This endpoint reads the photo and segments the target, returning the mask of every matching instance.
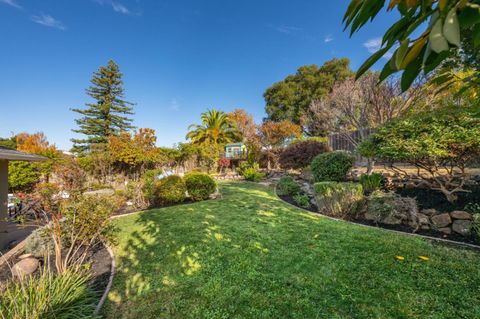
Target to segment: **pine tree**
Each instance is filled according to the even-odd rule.
[[[85,109],[73,109],[71,110],[84,116],[75,120],[79,127],[71,131],[87,136],[83,139],[72,139],[74,152],[82,152],[90,150],[92,145],[98,145],[107,144],[109,136],[115,136],[122,132],[135,128],[131,124],[133,120],[125,115],[133,115],[133,103],[124,100],[124,91],[122,78],[123,74],[119,70],[118,65],[111,59],[106,66],[101,66],[98,71],[94,73],[91,81],[92,85],[85,92],[97,102],[93,103],[87,103]]]

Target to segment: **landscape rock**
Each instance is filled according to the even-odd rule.
[[[472,226],[472,222],[468,220],[455,220],[452,226],[452,230],[457,233],[461,235],[466,236],[470,234]]]
[[[435,209],[424,209],[420,212],[423,214],[429,216],[433,216],[438,214],[438,211]]]
[[[430,224],[430,221],[428,216],[422,213],[418,213],[417,215],[418,223],[421,225],[426,225]]]
[[[440,228],[437,230],[445,234],[450,235],[452,233],[452,229],[450,227],[446,227],[444,228]]]
[[[33,274],[38,268],[39,266],[39,262],[36,258],[30,257],[21,260],[13,266],[11,271],[13,276],[18,278],[22,278],[25,276]]]
[[[394,216],[388,216],[381,221],[381,222],[388,225],[398,225],[402,223],[402,219],[397,218]]]
[[[455,219],[464,220],[470,220],[472,219],[472,215],[465,211],[454,211],[450,213],[450,216]]]
[[[29,253],[25,253],[27,254],[23,254],[18,257],[18,259],[22,259],[20,260],[32,257],[34,257],[33,254]]]
[[[451,224],[452,222],[450,215],[448,213],[444,213],[442,214],[436,215],[432,217],[431,218],[432,223],[438,228],[442,228]]]

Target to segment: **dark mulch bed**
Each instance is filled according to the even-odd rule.
[[[104,292],[108,284],[111,271],[111,266],[112,262],[110,254],[104,245],[97,245],[87,257],[87,261],[91,266],[89,270],[91,278],[89,285],[98,293],[99,300]],[[5,264],[0,267],[0,291],[4,288],[6,283],[12,279],[10,267],[12,267],[15,263],[19,261],[18,257],[24,253],[20,251]],[[49,267],[51,270],[55,270],[54,257],[52,254],[49,261]],[[35,271],[37,272],[45,266],[45,261],[43,258],[39,258],[40,264],[39,270]]]
[[[433,230],[420,230],[420,229],[415,232],[413,228],[406,225],[398,225],[378,224],[374,222],[368,220],[360,219],[356,219],[351,221],[360,224],[378,227],[398,231],[408,233],[413,233],[421,235],[426,236],[445,239],[458,242],[471,244],[480,246],[480,242],[479,238],[474,235],[468,236],[464,236],[454,233],[447,235],[437,231]]]
[[[156,209],[162,208],[179,206],[191,204],[197,202],[187,198],[186,200],[180,203],[169,204],[165,205],[153,205],[145,209],[145,210]],[[111,215],[114,216],[118,216],[125,215],[136,212],[143,211],[130,206],[125,205]],[[207,201],[209,200],[213,200],[211,199],[207,199]]]
[[[458,193],[458,199],[455,203],[451,203],[446,200],[445,195],[438,191],[428,189],[414,188],[400,188],[395,191],[402,196],[416,198],[418,204],[420,209],[435,209],[441,212],[450,212],[456,210],[463,210],[466,204],[471,202],[476,203],[480,203],[480,185],[474,185],[467,188],[471,193]]]
[[[396,225],[378,224],[371,221],[358,218],[359,219],[349,220],[351,222],[366,225],[382,228],[403,232],[408,233],[413,233],[421,235],[426,236],[445,239],[462,243],[466,243],[480,246],[480,239],[474,235],[468,236],[462,236],[458,234],[454,233],[447,235],[437,231],[433,230],[420,230],[420,229],[415,232],[413,228],[407,225]],[[279,198],[291,204],[300,208],[305,209],[297,205],[292,196],[280,196],[279,194]],[[309,211],[320,214],[316,206],[312,205],[308,210]],[[438,208],[434,206],[433,207],[425,206],[421,208],[436,208],[438,211]],[[424,199],[424,202],[428,202],[428,199]],[[456,209],[445,210],[447,211],[451,211]],[[415,197],[414,195],[409,197]],[[436,199],[440,202],[440,199]]]
[[[309,208],[300,207],[295,201],[292,195],[283,195],[281,196],[279,195],[280,198],[285,201],[289,203],[302,209],[305,209],[309,211],[317,213],[318,211],[318,209],[316,205],[311,204]]]

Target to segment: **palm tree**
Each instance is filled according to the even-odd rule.
[[[188,127],[189,131],[185,138],[191,139],[192,143],[199,144],[197,143],[209,142],[215,144],[232,142],[239,138],[239,133],[232,121],[229,118],[227,113],[213,109],[209,109],[208,111],[201,114],[202,125],[193,124]]]

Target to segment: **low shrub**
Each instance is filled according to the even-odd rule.
[[[363,187],[364,191],[368,194],[380,189],[382,185],[383,179],[383,175],[380,173],[373,173],[371,174],[363,174],[360,176],[360,180],[359,180]]]
[[[184,181],[181,177],[176,175],[172,175],[164,178],[160,180],[155,183],[155,198],[154,202],[158,205],[162,205],[173,204],[182,202],[186,199],[186,195],[187,189]]]
[[[164,172],[160,169],[155,169],[153,170],[147,170],[143,175],[141,179],[141,181],[143,185],[142,189],[144,198],[150,203],[154,201],[155,197],[155,184],[158,179],[159,175],[160,175]]]
[[[324,182],[320,182],[313,185],[316,196],[316,199],[320,212],[330,216],[343,218],[346,217],[354,217],[362,204],[364,199],[362,185],[357,183]]]
[[[212,177],[207,174],[203,173],[194,172],[189,174],[184,177],[184,180],[186,185],[187,191],[191,198],[195,201],[199,201],[208,199],[210,195],[214,193],[217,186],[215,181]]]
[[[276,186],[277,194],[283,196],[289,195],[293,196],[298,194],[301,192],[301,188],[298,184],[294,179],[293,177],[289,176],[282,176]]]
[[[318,155],[324,153],[329,152],[330,150],[327,144],[312,140],[305,140],[296,142],[289,145],[281,152],[279,158],[279,162],[282,168],[287,169],[300,169],[309,166],[313,159]]]
[[[254,168],[247,168],[243,173],[245,180],[254,182],[258,182],[262,180],[264,177],[266,175]]]
[[[26,238],[25,243],[25,253],[34,255],[36,257],[43,257],[50,254],[54,252],[54,243],[49,231],[44,227],[49,227],[48,224],[47,226],[36,229]]]
[[[397,224],[405,223],[406,224],[416,225],[417,221],[418,206],[415,198],[403,197],[393,192],[374,191],[367,199],[367,209],[368,219],[378,223]]]
[[[19,281],[13,281],[8,284],[2,294],[2,300],[0,303],[0,314],[2,318],[27,318],[32,319],[55,318],[93,318],[93,313],[99,298],[93,290],[88,286],[88,276],[80,272],[68,270],[60,274],[54,274],[46,269],[44,269],[39,276],[29,276]]]
[[[311,205],[309,196],[305,193],[303,192],[302,192],[295,194],[293,198],[296,204],[300,207],[305,208],[309,208]]]
[[[240,166],[240,174],[248,181],[258,182],[263,179],[265,175],[261,172],[259,170],[259,165],[258,163],[243,162]]]
[[[334,181],[339,182],[345,180],[348,172],[353,166],[354,162],[354,158],[350,153],[342,151],[333,152],[321,154],[314,158],[311,164],[311,168],[315,183],[316,182],[329,181]]]
[[[465,205],[464,210],[473,215],[476,214],[480,214],[480,203],[470,202]]]

